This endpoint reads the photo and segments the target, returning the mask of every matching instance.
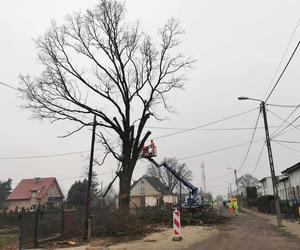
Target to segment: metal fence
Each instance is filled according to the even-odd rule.
[[[292,200],[283,200],[285,201],[280,201],[280,205],[281,211],[283,218],[288,219],[292,219],[299,220],[299,211],[300,203],[298,203]]]
[[[274,197],[272,196],[262,196],[255,200],[251,200],[246,198],[242,199],[240,197],[239,202],[240,207],[249,208],[247,209],[255,208],[259,211],[264,213],[275,214],[275,204]],[[300,220],[300,203],[295,201],[296,200],[280,200],[280,208],[283,219],[287,219]]]
[[[64,217],[64,211],[61,209],[41,209],[39,208],[35,211],[25,211],[20,214],[20,222],[19,229],[20,233],[19,240],[19,249],[23,249],[27,248],[36,247],[42,242],[49,241],[49,240],[61,237],[63,233]]]

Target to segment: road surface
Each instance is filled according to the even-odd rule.
[[[300,250],[300,241],[297,237],[290,234],[277,227],[267,223],[267,221],[254,215],[243,212],[236,217],[231,217],[228,222],[219,226],[217,232],[213,234],[210,238],[199,243],[187,249],[190,250],[230,250],[234,249],[243,250],[280,250],[284,249],[293,250]]]

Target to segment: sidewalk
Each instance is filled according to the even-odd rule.
[[[280,227],[280,229],[293,235],[299,238],[300,240],[300,224],[299,224],[296,222],[294,222],[288,221],[284,219],[282,220],[283,224],[283,227]],[[241,208],[241,210],[247,213],[252,214],[258,217],[266,219],[268,223],[273,224],[271,225],[277,226],[277,219],[276,215],[272,215],[259,212],[244,208]]]
[[[63,248],[59,249],[74,250],[129,250],[133,249],[138,250],[167,250],[171,249],[174,250],[185,249],[190,247],[198,243],[207,239],[211,236],[215,234],[218,230],[213,226],[186,226],[181,228],[182,232],[183,240],[181,241],[172,241],[172,228],[166,228],[159,232],[155,232],[148,235],[138,240],[127,241],[118,243],[113,243],[108,241],[104,238],[93,238],[91,242],[85,245],[75,247]],[[43,250],[41,249],[34,249],[37,250]]]

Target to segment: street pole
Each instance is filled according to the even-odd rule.
[[[274,164],[273,159],[271,146],[269,132],[267,118],[265,106],[265,102],[263,101],[261,101],[261,108],[263,115],[265,131],[266,139],[266,143],[268,151],[269,162],[270,164],[270,168],[272,180],[273,190],[275,202],[275,207],[277,218],[278,226],[282,226],[282,221],[280,207],[279,198],[278,196],[277,181],[275,173]]]
[[[230,185],[230,195],[232,198],[232,189],[231,182],[229,183]]]
[[[235,168],[234,170],[235,180],[237,192],[237,197],[239,195],[239,191],[237,177],[237,172]]]
[[[89,240],[88,238],[89,218],[90,207],[91,189],[92,177],[93,169],[94,149],[95,140],[96,122],[96,115],[94,115],[93,127],[92,134],[91,148],[90,155],[89,169],[88,176],[88,183],[86,193],[85,212],[84,222],[83,239],[84,241],[88,241]]]
[[[181,212],[182,198],[182,185],[180,180],[180,184],[179,187],[180,191],[178,192],[180,192],[179,197],[179,207]]]

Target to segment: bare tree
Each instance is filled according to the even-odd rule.
[[[156,110],[159,105],[170,111],[171,109],[166,100],[166,96],[171,90],[181,88],[186,80],[185,71],[191,67],[193,60],[178,52],[181,42],[179,38],[183,33],[177,19],[170,19],[159,31],[160,42],[154,43],[150,36],[141,31],[139,24],[130,23],[125,21],[125,5],[114,0],[100,0],[98,5],[93,9],[78,13],[68,17],[64,25],[59,26],[54,21],[49,30],[42,36],[37,39],[36,44],[39,51],[38,56],[39,61],[44,67],[43,71],[38,77],[20,76],[22,84],[20,88],[26,101],[25,108],[31,109],[35,118],[48,119],[52,122],[70,120],[78,123],[79,127],[64,136],[68,136],[84,128],[92,125],[92,118],[95,114],[97,118],[97,126],[102,128],[97,134],[101,142],[105,147],[107,154],[112,154],[114,158],[121,162],[121,166],[119,170],[120,188],[120,207],[128,210],[131,177],[142,147],[150,135],[150,131],[144,132],[145,125],[150,118],[160,119]]]
[[[153,164],[147,167],[147,174],[154,177],[158,177],[163,184],[167,187],[169,192],[179,191],[178,190],[180,182],[172,173],[165,168],[164,167],[158,168],[154,165]],[[179,163],[177,159],[175,158],[164,158],[162,162],[163,163],[165,163],[174,170],[184,179],[190,181],[192,178],[192,174],[191,170],[188,169],[184,163]]]
[[[246,192],[246,188],[249,187],[257,187],[259,185],[259,181],[253,176],[249,174],[246,174],[241,176],[237,179],[237,183],[240,191]]]

